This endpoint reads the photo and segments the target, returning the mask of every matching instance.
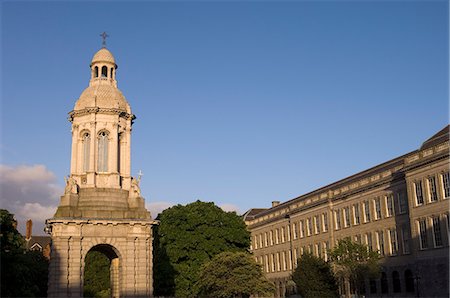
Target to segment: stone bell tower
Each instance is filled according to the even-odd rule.
[[[127,101],[117,86],[116,74],[117,68],[114,56],[105,46],[94,55],[90,65],[90,77],[89,86],[83,91],[69,115],[69,120],[72,124],[72,147],[70,176],[66,178],[66,188],[54,217],[47,220],[47,232],[51,235],[52,241],[48,297],[83,297],[83,291],[85,258],[87,253],[92,250],[104,253],[111,261],[110,277],[112,297],[150,297],[153,291],[152,276],[152,226],[155,222],[145,208],[139,187],[140,177],[134,178],[130,176],[131,162],[130,153],[132,124],[135,118]]]

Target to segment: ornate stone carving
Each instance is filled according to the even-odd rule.
[[[65,177],[66,186],[65,187],[65,194],[72,194],[70,193],[77,194],[78,192],[78,185],[76,181],[73,177]]]

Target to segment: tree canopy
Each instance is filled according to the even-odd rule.
[[[98,298],[111,296],[110,281],[110,267],[111,263],[108,257],[104,254],[100,252],[96,251],[89,251],[86,256],[85,260],[84,283],[83,291],[84,297],[93,297]]]
[[[250,244],[250,236],[242,219],[234,212],[226,212],[212,203],[197,201],[186,206],[178,205],[165,210],[158,217],[160,224],[155,230],[155,251],[154,258],[155,272],[154,276],[155,286],[155,295],[161,295],[183,297],[189,297],[196,296],[199,292],[198,284],[200,267],[219,253],[227,251],[236,252],[247,252]]]
[[[296,284],[298,293],[304,298],[327,297],[338,297],[338,289],[336,283],[330,264],[326,262],[322,259],[314,256],[311,254],[307,253],[302,255],[298,262],[298,264],[293,274],[293,280]]]
[[[200,278],[198,284],[200,292],[200,296],[209,297],[225,298],[238,297],[250,297],[250,295],[267,296],[271,296],[274,291],[274,285],[266,279],[262,272],[261,266],[255,262],[253,258],[249,253],[241,252],[224,252],[217,255],[210,261],[206,263],[201,267],[200,274]]]
[[[368,246],[354,242],[347,238],[346,238],[339,241],[337,246],[330,252],[330,256],[335,274],[339,281],[342,292],[349,296],[352,294],[359,294],[364,286],[364,277],[375,278],[380,274],[379,256],[378,252],[371,251]]]
[[[25,242],[22,235],[16,229],[17,224],[14,218],[14,215],[3,209],[0,209],[1,249],[1,293],[2,297],[45,297],[47,293],[48,267],[48,262],[41,252],[35,251],[27,251],[25,247]]]

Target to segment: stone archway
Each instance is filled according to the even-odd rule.
[[[120,283],[121,269],[120,271],[121,265],[121,259],[120,255],[118,251],[114,246],[107,244],[98,244],[89,249],[89,250],[84,257],[83,272],[83,283],[85,287],[86,277],[85,273],[86,271],[86,259],[88,255],[92,252],[96,252],[101,254],[106,257],[109,261],[109,267],[110,293],[110,297],[115,298],[120,298]],[[84,293],[84,286],[82,291]]]

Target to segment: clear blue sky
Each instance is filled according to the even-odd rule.
[[[20,166],[42,165],[55,176],[52,187],[62,187],[70,166],[70,124],[66,119],[76,100],[88,84],[90,59],[101,46],[100,32],[106,31],[110,35],[106,46],[114,54],[118,67],[118,83],[137,117],[134,125],[132,147],[132,173],[143,171],[142,192],[148,202],[188,203],[197,199],[235,205],[241,213],[252,207],[268,207],[273,200],[285,201],[416,149],[421,143],[448,123],[449,72],[449,9],[447,1],[241,1],[219,2],[215,1],[61,2],[4,1],[1,5],[2,34],[1,164],[13,172]],[[1,204],[15,199],[3,191]],[[36,203],[40,199],[29,197],[29,203]]]

